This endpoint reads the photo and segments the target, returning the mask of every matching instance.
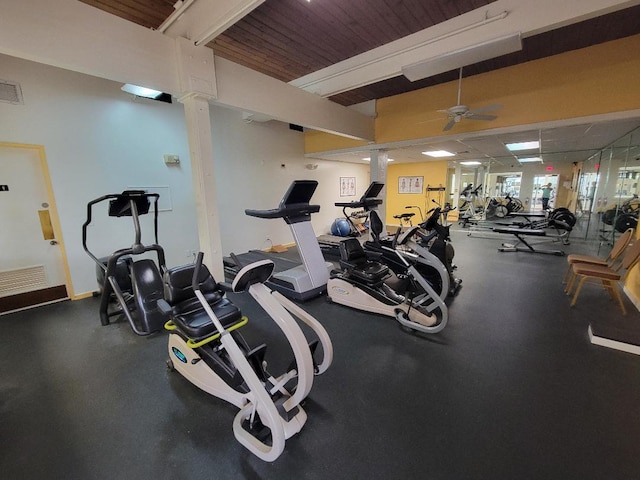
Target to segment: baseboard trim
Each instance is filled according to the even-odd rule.
[[[591,324],[588,328],[588,332],[590,341],[593,344],[610,348],[629,353],[637,355],[640,355],[640,346],[625,343],[597,336],[592,333]]]

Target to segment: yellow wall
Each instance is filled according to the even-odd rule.
[[[307,153],[350,148],[357,148],[366,146],[368,142],[364,141],[360,141],[339,136],[330,134],[324,132],[312,130],[305,132],[304,136],[305,140],[305,152]]]
[[[416,209],[409,210],[405,208],[408,205],[415,205],[420,206],[424,215],[432,206],[427,205],[428,199],[425,190],[428,185],[433,186],[446,186],[447,168],[447,161],[433,161],[435,162],[407,163],[394,165],[392,164],[388,166],[387,174],[386,197],[386,225],[399,225],[399,221],[393,218],[394,215],[411,212],[416,213],[416,218],[420,217]],[[423,182],[423,193],[417,194],[398,194],[398,181],[401,176],[415,177],[420,176],[424,177]],[[430,198],[437,198],[437,195]]]
[[[497,112],[498,118],[491,122],[460,122],[448,135],[578,118],[622,111],[640,110],[640,34],[606,43],[466,78],[462,82],[462,103],[474,108],[495,104],[503,105]],[[455,105],[457,98],[457,81],[378,100],[376,104],[377,112],[375,138],[377,144],[444,136],[442,128],[446,122],[446,116],[438,111]],[[426,205],[426,195],[398,195],[397,190],[398,176],[425,176],[425,185],[446,183],[446,162],[390,165],[387,178],[387,224],[394,224],[393,215],[407,211],[405,205]],[[364,143],[320,132],[305,133],[305,151],[309,153],[358,147]],[[625,284],[632,299],[640,306],[640,272],[633,271]],[[567,192],[559,191],[558,203],[566,204],[569,200]],[[559,172],[561,182],[571,179],[568,172]]]
[[[621,111],[640,109],[640,54],[640,34],[606,43],[466,78],[462,81],[462,103],[474,108],[497,103],[503,106],[497,111],[498,119],[491,122],[462,122],[449,132],[451,135],[497,128],[576,118]],[[436,111],[455,105],[457,98],[457,81],[377,100],[376,144],[441,136],[447,116]],[[305,135],[307,153],[355,147],[363,143],[319,132],[310,132]]]

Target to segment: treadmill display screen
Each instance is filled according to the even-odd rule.
[[[296,204],[309,204],[309,203],[318,184],[318,182],[314,180],[304,181],[294,181],[285,194],[280,204],[282,208],[284,207]]]

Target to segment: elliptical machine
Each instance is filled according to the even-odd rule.
[[[482,206],[476,206],[476,203],[478,196],[482,190],[482,183],[473,189],[473,184],[470,184],[464,188],[460,194],[460,201],[462,201],[458,208],[460,213],[459,222],[463,227],[467,227],[468,224],[476,224],[482,217],[484,210]]]
[[[456,295],[460,282],[452,276],[446,267],[446,253],[437,251],[441,242],[449,241],[441,237],[446,234],[448,240],[448,228],[437,229],[438,237],[434,242],[431,236],[425,241],[415,241],[423,232],[411,226],[405,234],[404,240],[398,250],[409,262],[414,264],[419,273],[424,277],[443,300],[449,295]],[[383,201],[378,196],[384,186],[382,182],[372,182],[360,200],[347,205],[353,205],[365,209],[368,213],[372,240],[364,242],[365,250],[377,253],[379,261],[387,265],[397,274],[403,274],[406,270],[406,263],[399,260],[391,239],[382,239],[380,235],[384,228],[380,219],[375,210]],[[423,221],[419,226],[429,225],[429,230],[437,227],[432,216],[427,221]],[[410,219],[414,214],[409,212],[409,217],[404,217]],[[438,217],[434,217],[437,225]],[[401,226],[396,235],[400,234]]]
[[[431,213],[428,219],[415,226],[410,227],[404,234],[407,238],[398,249],[409,261],[413,261],[417,270],[433,287],[443,300],[448,296],[452,297],[458,294],[463,282],[453,274],[454,269],[453,260],[455,253],[450,241],[450,227],[442,224],[439,220],[442,215],[446,215],[447,211],[443,211],[439,205],[426,213]],[[365,243],[365,248],[383,252],[383,262],[388,264],[396,273],[402,273],[405,267],[397,262],[395,255],[390,255],[387,250],[382,249],[381,246],[392,247],[392,240],[384,239],[374,236],[374,241]]]
[[[99,310],[101,325],[109,325],[111,317],[124,315],[135,333],[144,336],[161,330],[168,317],[157,308],[157,301],[163,297],[162,279],[161,274],[166,268],[164,250],[158,243],[158,206],[159,194],[136,190],[126,190],[119,194],[111,194],[100,197],[87,204],[87,218],[82,228],[82,242],[84,250],[96,264],[96,276],[101,298]],[[108,257],[97,258],[87,247],[87,230],[92,220],[92,210],[95,205],[108,200],[108,215],[112,217],[132,217],[135,233],[134,242],[130,247],[117,250]],[[141,241],[141,231],[139,217],[149,212],[152,199],[154,206],[154,223],[155,243],[145,246]],[[152,251],[157,257],[157,265],[152,259],[146,258],[135,260],[133,258]]]
[[[272,274],[275,265],[269,260],[262,260],[243,267],[236,276],[231,287],[232,292],[249,292],[285,335],[295,356],[286,372],[274,377],[267,369],[266,344],[251,349],[239,331],[249,320],[225,296],[222,284],[217,283],[202,263],[203,255],[200,251],[195,265],[187,265],[168,270],[164,275],[165,299],[158,302],[170,319],[164,327],[169,331],[168,349],[170,369],[174,369],[199,388],[240,408],[233,421],[233,431],[237,440],[252,453],[261,459],[270,462],[276,460],[283,451],[286,440],[301,430],[308,418],[301,404],[311,390],[314,376],[325,372],[331,364],[333,356],[332,343],[324,327],[313,317],[279,293],[270,290],[264,283]],[[294,315],[315,333],[317,339],[309,344]],[[322,358],[318,363],[314,360],[319,343],[322,348]]]
[[[333,272],[327,286],[327,291],[330,301],[346,306],[395,318],[402,326],[419,332],[433,334],[443,330],[448,320],[448,308],[441,297],[415,267],[415,260],[411,261],[395,247],[408,243],[419,227],[415,226],[403,234],[397,232],[392,247],[381,246],[381,252],[367,252],[356,238],[350,238],[340,243],[341,258],[340,263],[342,270]],[[383,254],[387,255],[387,260],[392,257],[398,265],[404,265],[404,272],[396,274],[388,265],[377,261]],[[370,212],[371,231],[379,236],[382,230],[382,223],[374,210]],[[444,266],[440,264],[443,271],[443,280],[448,286],[448,275]],[[448,287],[444,291],[445,297]]]

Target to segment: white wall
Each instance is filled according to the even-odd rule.
[[[81,247],[81,227],[86,217],[86,202],[108,193],[117,193],[131,186],[169,186],[171,194],[172,210],[159,213],[159,240],[166,252],[168,266],[182,264],[189,260],[186,252],[198,249],[197,229],[183,105],[136,99],[120,90],[120,84],[7,56],[0,55],[0,78],[21,83],[25,105],[13,105],[0,102],[0,141],[43,145],[46,152],[75,295],[95,290],[94,266]],[[304,159],[303,135],[278,122],[245,124],[241,112],[213,106],[211,110],[216,178],[219,191],[223,255],[293,242],[288,226],[282,221],[249,218],[244,213],[244,208],[265,209],[275,207],[293,179],[316,179],[320,183],[312,202],[322,206],[320,213],[313,216],[313,224],[317,234],[327,233],[334,218],[341,216],[341,210],[333,205],[336,201],[353,201],[364,192],[369,182],[368,166]],[[116,249],[130,246],[134,237],[130,219],[111,219],[103,211],[96,214],[89,236],[90,245],[97,255],[107,255]],[[339,197],[339,176],[355,176],[358,188],[356,197]],[[162,160],[165,153],[176,154],[182,159],[179,167],[167,167]],[[146,218],[143,227],[143,243],[152,243],[151,218]],[[319,165],[314,171],[304,168],[309,163]]]
[[[134,98],[120,90],[120,84],[97,78],[6,56],[0,56],[0,70],[3,79],[18,82],[22,88],[24,105],[0,104],[0,141],[43,145],[45,149],[75,294],[95,290],[94,266],[81,247],[81,227],[86,217],[86,206],[89,201],[106,194],[119,192],[130,186],[170,186],[173,210],[159,213],[159,241],[165,248],[169,265],[185,262],[185,249],[197,249],[196,224],[183,109],[181,104],[170,104]],[[130,218],[114,219],[107,217],[104,209],[94,219],[95,227],[89,231],[89,244],[97,255],[107,255],[119,248],[129,247],[133,240],[133,229]],[[167,167],[163,161],[163,153],[179,154],[184,161],[179,168]],[[153,243],[153,232],[146,221],[142,242]]]
[[[335,218],[342,216],[341,208],[335,207],[333,203],[356,200],[363,194],[369,184],[369,165],[351,164],[304,158],[304,134],[289,129],[289,125],[274,121],[245,123],[240,112],[212,106],[212,123],[216,180],[223,209],[220,213],[221,221],[223,254],[239,253],[258,248],[266,248],[274,244],[287,244],[293,242],[289,227],[283,220],[268,220],[245,216],[244,209],[269,209],[277,207],[282,197],[293,180],[317,180],[319,184],[311,203],[321,205],[320,212],[311,216],[316,235],[329,233],[331,224]],[[357,196],[339,198],[339,176],[354,176],[357,182]],[[316,169],[309,170],[306,165],[317,165]]]

